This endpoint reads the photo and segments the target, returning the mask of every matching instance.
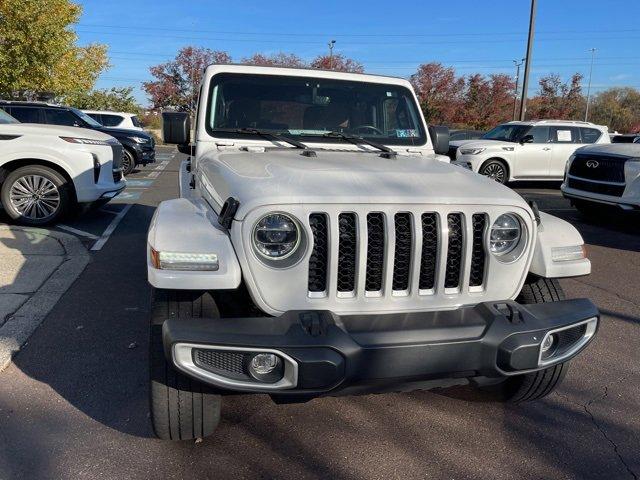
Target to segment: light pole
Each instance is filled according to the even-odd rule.
[[[591,54],[591,59],[589,75],[587,94],[586,106],[585,113],[585,122],[589,121],[588,120],[589,109],[590,97],[590,92],[592,76],[594,57],[596,49],[595,48],[591,48],[590,50]]]
[[[333,66],[333,49],[335,45],[336,41],[337,40],[332,40],[328,43],[329,51],[329,69],[331,70]]]
[[[537,0],[531,0],[531,7],[527,48],[523,83],[519,118],[521,121],[525,120],[527,94],[530,69],[532,54],[533,41],[534,37]]]
[[[515,86],[514,99],[513,116],[513,120],[516,120],[517,106],[518,91],[519,81],[520,68],[524,62],[525,58],[522,58],[520,62],[517,60],[513,60],[513,62],[516,67]]]

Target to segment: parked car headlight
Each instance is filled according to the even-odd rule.
[[[519,245],[522,235],[522,229],[521,222],[515,214],[508,213],[502,215],[496,219],[491,228],[490,235],[490,249],[493,254],[497,256],[501,256],[513,251]]]
[[[71,143],[81,144],[94,145],[102,145],[106,146],[111,144],[107,141],[75,137],[61,137],[60,138],[65,141]]]
[[[133,137],[128,137],[132,140],[139,144],[145,144],[150,142],[150,139],[145,137],[135,136]]]
[[[486,150],[487,149],[483,147],[479,147],[477,148],[466,148],[468,149],[461,148],[459,152],[463,155],[476,155]]]
[[[262,217],[256,224],[253,231],[253,241],[256,251],[265,258],[278,260],[286,258],[295,252],[299,245],[300,241],[300,230],[296,221],[291,217],[283,213],[271,213]]]

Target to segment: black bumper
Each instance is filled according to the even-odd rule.
[[[599,316],[597,308],[587,298],[523,306],[514,302],[485,303],[450,311],[376,315],[338,316],[327,311],[290,311],[278,317],[215,319],[169,319],[163,323],[163,338],[166,356],[182,371],[209,384],[232,390],[312,396],[342,393],[346,390],[385,390],[385,386],[398,386],[404,383],[437,379],[503,377],[534,371],[572,358],[586,346],[596,332]],[[213,378],[224,374],[225,362],[219,363],[210,372],[208,367],[189,370],[174,359],[175,346],[193,345],[194,363],[196,351],[211,348],[222,355],[233,355],[233,348],[258,352],[264,349],[280,352],[297,363],[295,385],[279,391],[269,392],[269,385],[256,383],[256,387],[222,385]],[[560,349],[556,360],[550,357],[540,364],[540,345],[547,332],[567,327],[564,343],[569,346],[565,357]],[[586,328],[589,324],[589,336],[574,344],[574,349],[567,343]],[[230,376],[239,379],[237,372]]]

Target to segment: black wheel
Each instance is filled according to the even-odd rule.
[[[10,218],[23,225],[37,226],[53,223],[63,216],[68,210],[71,203],[70,186],[66,178],[51,168],[39,165],[32,165],[19,168],[9,174],[3,182],[0,195],[4,208]]]
[[[480,167],[479,173],[492,179],[501,184],[506,184],[509,178],[508,174],[508,170],[506,164],[499,160],[490,160]]]
[[[150,326],[150,407],[152,424],[155,433],[159,438],[169,440],[186,440],[205,437],[211,435],[219,424],[221,407],[221,397],[213,392],[209,387],[188,377],[175,369],[166,359],[162,339],[162,324],[166,319],[179,316],[181,318],[213,318],[220,316],[217,307],[209,292],[155,290],[152,305],[152,312]]]
[[[562,382],[566,374],[568,367],[568,362],[555,365],[546,369],[531,373],[510,377],[498,386],[499,398],[503,401],[511,403],[518,403],[540,399],[552,393]],[[563,289],[557,280],[536,277],[528,279],[516,300],[520,303],[545,303],[563,300],[566,298]]]
[[[122,165],[122,169],[123,175],[127,176],[132,173],[136,165],[134,156],[128,149],[124,148],[123,152]]]

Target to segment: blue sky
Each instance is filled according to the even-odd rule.
[[[140,88],[141,82],[150,79],[149,67],[171,59],[182,46],[191,45],[226,51],[237,61],[254,53],[290,52],[309,60],[328,51],[327,42],[336,39],[335,51],[360,61],[368,72],[408,77],[422,63],[437,61],[455,68],[458,74],[502,72],[515,75],[512,59],[525,57],[530,0],[424,1],[420,2],[379,0],[292,2],[273,0],[262,1],[144,0],[81,0],[85,12],[76,28],[81,44],[100,42],[108,45],[112,67],[99,78],[98,88],[133,85],[138,99],[144,104],[148,101]],[[637,10],[629,0],[539,0],[530,91],[536,92],[538,78],[552,72],[560,74],[566,80],[576,71],[588,75],[591,48],[596,48],[592,85],[593,93],[611,86],[640,86],[640,29]]]

